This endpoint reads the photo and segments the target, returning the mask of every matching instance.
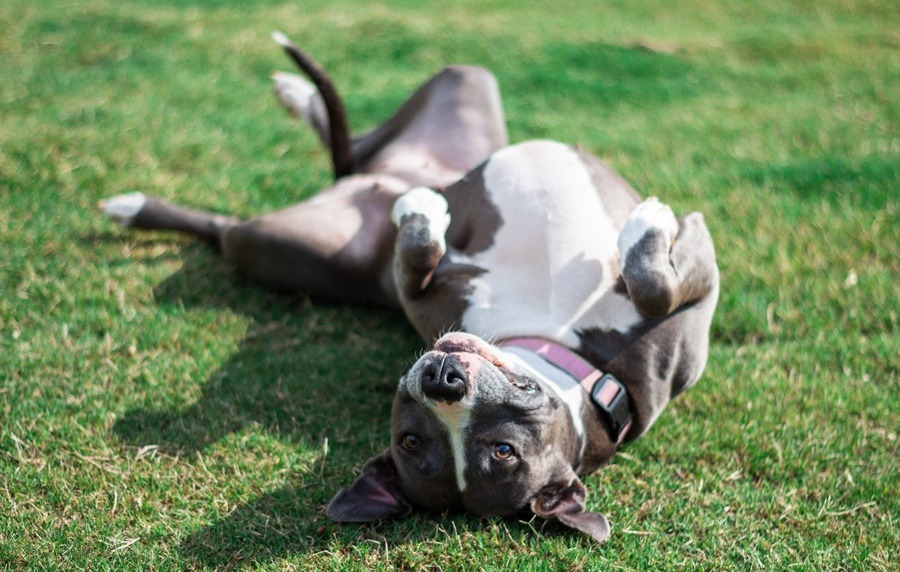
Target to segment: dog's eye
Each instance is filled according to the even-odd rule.
[[[497,459],[503,461],[508,460],[515,456],[515,451],[511,445],[504,443],[499,443],[494,445],[493,456]]]
[[[421,443],[421,439],[417,436],[413,434],[409,433],[404,435],[401,439],[401,446],[408,450],[415,450],[419,447]]]

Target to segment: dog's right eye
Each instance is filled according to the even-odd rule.
[[[406,433],[401,439],[401,446],[408,450],[415,450],[419,447],[421,443],[421,439],[417,436],[410,433]]]
[[[499,443],[494,445],[493,456],[497,459],[501,461],[506,461],[511,459],[515,456],[515,452],[514,448],[510,445],[506,443]]]

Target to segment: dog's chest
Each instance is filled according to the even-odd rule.
[[[617,239],[621,224],[611,219],[603,203],[603,189],[597,189],[586,166],[571,148],[557,143],[540,141],[513,147],[495,154],[484,170],[485,197],[498,209],[502,222],[489,249],[472,256],[471,262],[486,271],[470,280],[467,307],[461,319],[464,330],[494,339],[525,335],[542,336],[577,345],[577,331],[590,327],[626,330],[639,321],[640,316],[627,297],[612,291],[617,275]]]

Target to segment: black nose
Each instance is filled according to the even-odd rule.
[[[466,393],[467,378],[462,365],[453,356],[445,356],[441,359],[434,361],[425,368],[421,376],[422,391],[430,399],[453,403],[462,399]]]

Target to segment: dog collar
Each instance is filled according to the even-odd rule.
[[[631,426],[633,416],[630,409],[630,402],[627,391],[622,383],[612,374],[602,372],[576,353],[561,345],[542,338],[521,337],[507,339],[498,344],[501,347],[509,346],[525,349],[536,354],[577,381],[590,396],[591,400],[600,412],[606,424],[613,442],[620,444]]]

